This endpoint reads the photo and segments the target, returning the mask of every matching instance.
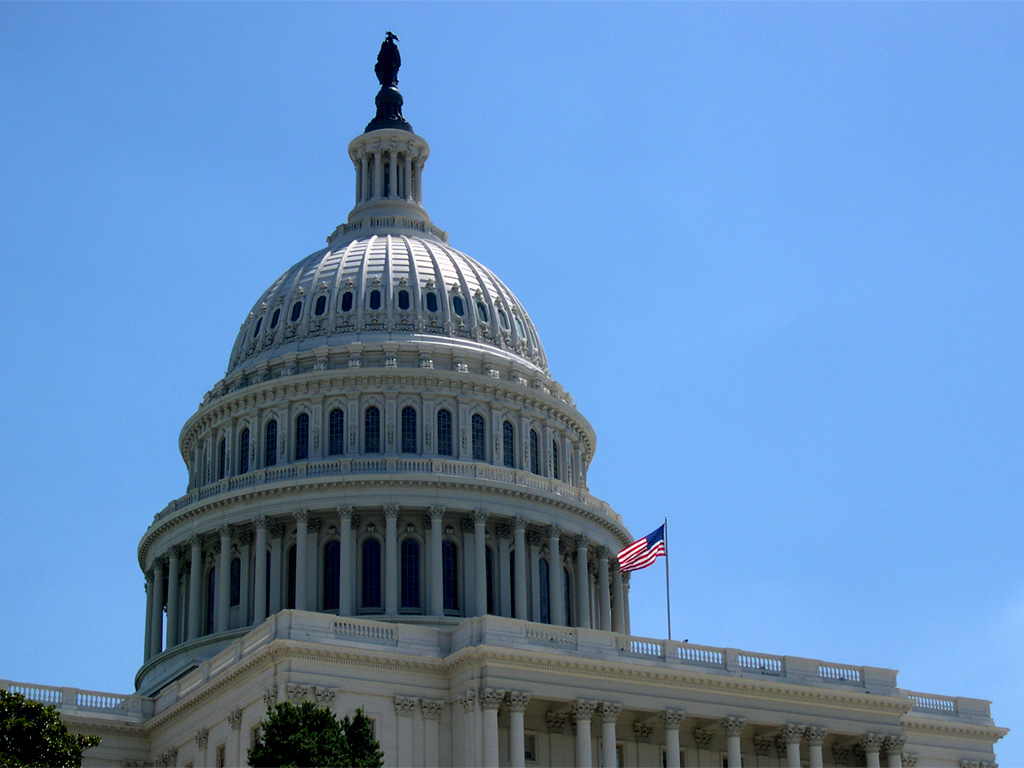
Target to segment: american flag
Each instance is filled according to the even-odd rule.
[[[620,572],[628,572],[648,567],[652,565],[657,557],[666,555],[665,540],[665,526],[664,524],[650,534],[636,541],[619,552],[617,556],[620,566]]]

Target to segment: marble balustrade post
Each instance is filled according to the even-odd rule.
[[[188,639],[193,640],[199,637],[201,633],[201,587],[203,576],[203,564],[202,541],[198,535],[194,535],[189,538],[190,552],[189,599],[188,626]]]
[[[531,568],[532,558],[528,557],[526,546],[526,529],[527,521],[525,517],[518,516],[513,519],[513,543],[516,560],[514,617],[523,620],[528,618],[527,607],[528,602],[527,593],[527,569]]]
[[[443,516],[446,508],[442,506],[430,506],[429,511],[429,519],[430,523],[429,542],[431,560],[430,597],[430,614],[439,617],[444,615],[442,535],[443,531]]]
[[[589,539],[584,535],[575,537],[576,553],[576,578],[577,594],[576,627],[591,628],[590,613],[590,603],[589,588],[590,582],[588,570],[588,549]]]
[[[386,505],[384,509],[385,525],[385,615],[398,615],[399,577],[397,533],[397,521],[400,508],[396,505]]]
[[[259,625],[267,619],[267,521],[265,517],[261,515],[254,520],[254,525],[256,532],[255,538],[254,575],[254,603],[253,607],[254,625]]]

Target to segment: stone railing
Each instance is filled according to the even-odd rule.
[[[153,701],[146,697],[78,689],[69,687],[60,687],[21,683],[0,679],[0,689],[13,693],[18,693],[31,700],[53,706],[64,714],[87,714],[91,716],[107,716],[116,720],[142,722],[153,714]]]
[[[306,478],[345,477],[356,479],[361,475],[400,474],[415,474],[473,479],[521,487],[543,492],[575,502],[621,526],[622,518],[605,502],[585,491],[562,482],[525,471],[476,462],[464,462],[451,459],[386,457],[374,458],[363,457],[304,461],[293,464],[253,470],[243,475],[223,479],[194,490],[171,502],[154,519],[161,520],[190,505],[231,492],[281,482],[292,482]]]

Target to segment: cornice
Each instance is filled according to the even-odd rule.
[[[903,729],[909,732],[936,733],[941,733],[974,739],[988,743],[993,743],[1009,733],[1010,729],[991,725],[966,723],[940,719],[928,719],[910,713],[900,722]]]

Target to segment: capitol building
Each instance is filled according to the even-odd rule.
[[[389,33],[378,58],[376,115],[347,148],[354,172],[354,207],[321,248],[285,270],[247,310],[222,377],[179,433],[179,449],[189,472],[186,493],[156,514],[138,545],[138,562],[146,581],[143,660],[130,695],[2,681],[0,686],[55,705],[71,729],[103,738],[83,759],[86,766],[242,766],[269,704],[313,700],[344,716],[364,707],[390,766],[654,766],[710,768],[831,766],[989,768],[995,765],[994,744],[1008,731],[993,724],[988,701],[904,689],[893,670],[630,635],[630,575],[620,573],[616,553],[636,539],[616,512],[592,492],[587,476],[596,443],[594,428],[555,379],[528,309],[488,266],[455,249],[424,208],[424,171],[431,149],[405,119],[397,85],[398,53]]]

